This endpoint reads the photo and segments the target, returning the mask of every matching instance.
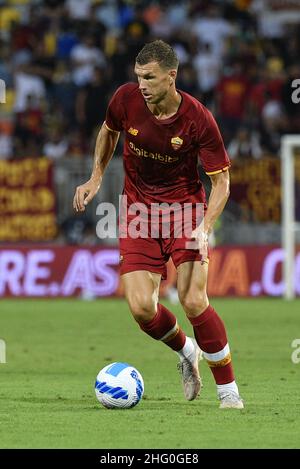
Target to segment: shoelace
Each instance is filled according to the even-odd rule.
[[[177,364],[177,368],[184,378],[188,378],[193,371],[193,366],[189,360],[185,359],[183,361]]]

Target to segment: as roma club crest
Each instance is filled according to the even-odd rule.
[[[171,144],[174,150],[176,150],[180,149],[183,143],[183,141],[180,137],[176,136],[178,137],[173,137],[171,140]]]

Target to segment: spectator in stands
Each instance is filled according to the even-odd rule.
[[[263,154],[261,146],[259,141],[259,137],[257,133],[252,131],[245,126],[239,128],[234,138],[232,139],[227,148],[228,153],[231,159],[252,159],[259,159]]]
[[[112,41],[114,42],[112,54],[109,61],[110,71],[112,83],[115,87],[121,86],[124,82],[128,81],[128,76],[127,69],[130,62],[132,58],[129,51],[128,46],[126,42],[126,38],[122,36],[120,38],[116,38]]]
[[[276,56],[266,60],[265,66],[257,71],[254,83],[253,81],[250,90],[248,104],[249,108],[249,112],[254,124],[257,124],[261,116],[264,107],[267,101],[271,98],[276,101],[281,101],[281,92],[284,80],[283,75],[283,63],[281,59]]]
[[[210,44],[212,53],[217,59],[221,60],[225,50],[226,39],[232,36],[236,33],[235,27],[227,20],[223,17],[221,7],[215,3],[211,2],[205,11],[197,14],[192,19],[192,31],[197,37],[200,44]]]
[[[14,109],[17,114],[26,110],[28,103],[28,96],[32,101],[34,97],[39,100],[45,100],[46,96],[46,90],[43,79],[36,75],[32,73],[30,69],[30,65],[26,64],[22,64],[17,68],[15,75],[15,102]]]
[[[66,138],[62,134],[59,128],[54,127],[50,130],[48,135],[46,138],[46,142],[43,147],[43,155],[51,159],[56,160],[61,158],[67,155],[68,147],[68,142]]]
[[[106,63],[105,57],[102,51],[98,49],[95,45],[95,40],[93,36],[89,35],[85,35],[80,43],[74,46],[71,52],[71,58],[73,69],[72,76],[74,84],[79,87],[84,86],[92,82],[94,68],[97,66],[100,67],[104,67]]]
[[[8,134],[4,132],[0,125],[0,160],[3,159],[8,159],[12,157],[13,153],[12,139],[11,135]]]
[[[42,143],[43,129],[43,114],[41,102],[37,96],[33,95],[28,95],[25,109],[21,111],[16,113],[15,130],[14,132],[16,137],[20,139],[25,146],[33,145],[33,142],[39,145],[43,144]]]
[[[134,59],[142,46],[149,40],[150,29],[143,17],[143,9],[139,6],[137,6],[133,15],[133,18],[125,25],[124,30],[125,35],[128,46],[129,53],[132,59],[132,64],[134,61]]]
[[[242,69],[241,64],[237,61],[235,61],[230,68],[230,72],[228,75],[224,75],[219,82],[216,90],[217,94],[217,113],[220,125],[222,129],[225,143],[228,143],[234,136],[243,121],[245,117],[247,99],[250,87],[250,84],[246,73]]]
[[[186,64],[181,66],[181,73],[177,84],[178,88],[196,97],[200,97],[199,88],[197,80],[197,76],[195,71],[191,64]]]
[[[87,156],[88,148],[86,140],[85,140],[81,131],[79,128],[77,128],[72,130],[69,134],[69,141],[67,153],[68,156],[74,158],[81,158],[85,156]]]
[[[137,51],[154,36],[163,38],[172,44],[180,57],[181,65],[178,76],[178,85],[196,96],[217,114],[226,145],[240,139],[240,125],[257,129],[263,150],[278,152],[280,135],[284,132],[300,133],[299,105],[291,101],[293,79],[300,77],[300,72],[296,65],[300,54],[300,25],[290,16],[287,24],[284,14],[277,18],[265,14],[264,2],[248,0],[225,2],[210,1],[202,2],[195,1],[127,2],[116,0],[38,0],[17,2],[0,2],[0,75],[11,89],[10,94],[13,110],[5,109],[5,119],[16,121],[15,113],[22,113],[26,110],[28,94],[44,101],[43,108],[42,131],[37,139],[37,148],[42,148],[48,141],[48,129],[56,118],[66,133],[66,140],[71,135],[73,153],[77,154],[79,148],[89,148],[95,125],[100,124],[106,99],[117,86],[129,80],[134,80],[132,65]],[[23,145],[19,135],[13,134],[13,146],[21,157]],[[94,68],[101,69],[101,81],[94,81]],[[79,124],[82,144],[78,145],[78,137],[73,137]],[[98,123],[96,113],[96,100],[99,108]]]
[[[198,83],[202,96],[203,104],[207,106],[211,105],[214,97],[214,91],[217,84],[219,80],[221,68],[221,62],[212,52],[210,43],[203,43],[196,54],[193,59],[193,64],[195,68],[197,75]]]
[[[78,92],[76,100],[76,115],[77,121],[83,131],[86,138],[89,139],[93,133],[95,128],[99,126],[104,120],[108,101],[107,97],[108,95],[109,89],[105,79],[104,71],[100,68],[94,68],[93,75],[91,82],[84,87],[81,88]]]
[[[0,39],[0,78],[5,82],[6,86],[6,88],[11,87],[12,87],[13,83],[12,65],[10,61],[10,50],[9,45],[7,42],[3,41]]]
[[[47,51],[45,42],[41,41],[35,47],[31,62],[27,69],[31,74],[41,78],[43,80],[46,91],[49,99],[51,98],[53,82],[53,79],[56,62],[55,58],[53,56],[49,56]]]
[[[285,114],[284,114],[282,105],[280,101],[274,99],[269,95],[267,95],[267,100],[262,110],[261,119],[261,143],[264,149],[269,153],[279,156],[280,146],[280,141],[281,137],[287,128],[287,122]]]
[[[87,21],[89,18],[91,13],[92,5],[92,0],[66,0],[65,2],[65,6],[68,14],[71,20],[83,21]]]

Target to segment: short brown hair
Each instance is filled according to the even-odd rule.
[[[145,45],[138,54],[136,58],[136,63],[140,65],[144,65],[153,62],[157,62],[162,68],[169,69],[178,69],[179,61],[176,53],[170,45],[165,42],[161,40],[156,40]]]

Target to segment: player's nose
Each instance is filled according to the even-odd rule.
[[[141,80],[140,79],[139,86],[140,91],[144,92],[145,90],[146,92],[146,87],[144,82]]]
[[[147,95],[148,94],[150,93],[148,92],[146,87],[141,87],[140,85],[139,89],[140,87],[140,91],[143,96]]]

